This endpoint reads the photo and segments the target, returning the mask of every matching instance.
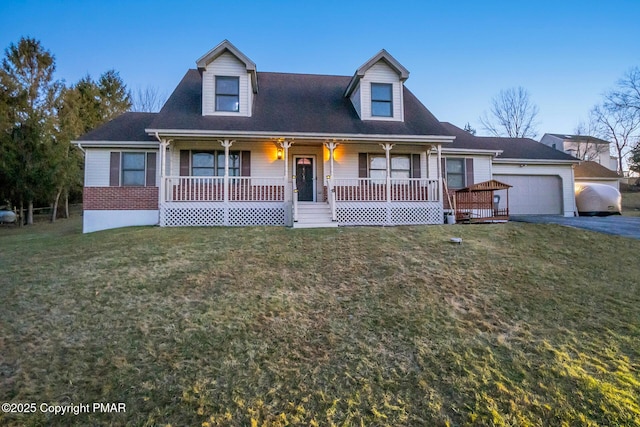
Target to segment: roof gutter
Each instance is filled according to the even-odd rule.
[[[442,148],[442,154],[477,154],[490,155],[494,157],[498,157],[499,155],[503,153],[503,150],[478,149],[466,148],[454,148],[446,146]]]
[[[578,160],[572,160],[568,159],[564,160],[552,159],[536,159],[518,158],[520,159],[512,158],[495,158],[493,163],[508,164],[538,164],[542,165],[547,164],[578,164],[581,162]]]
[[[72,141],[72,145],[73,144],[81,148],[84,153],[87,148],[120,148],[124,147],[129,148],[158,148],[158,142],[154,141]]]
[[[283,138],[317,140],[340,140],[346,142],[350,141],[355,142],[378,142],[383,141],[413,143],[448,143],[453,142],[455,136],[429,135],[395,135],[373,134],[349,134],[317,133],[311,132],[307,133],[291,132],[241,131],[199,130],[162,129],[144,129],[149,135],[157,135],[162,134],[163,137],[185,137],[216,138],[241,137],[274,139]]]

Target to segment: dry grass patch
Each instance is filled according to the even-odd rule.
[[[126,402],[127,413],[66,416],[0,414],[0,423],[12,425],[95,424],[239,426],[332,425],[609,425],[640,425],[640,301],[638,241],[555,226],[512,223],[504,225],[295,230],[278,228],[134,228],[82,235],[70,228],[1,233],[0,278],[0,402]],[[463,237],[462,246],[447,242],[452,235]]]

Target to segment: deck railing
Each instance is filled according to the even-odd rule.
[[[418,178],[392,178],[388,180],[390,191],[387,191],[387,180],[376,178],[354,178],[350,179],[332,179],[335,198],[337,202],[350,201],[439,201],[438,180]]]
[[[164,200],[168,202],[181,202],[210,201],[221,202],[225,200],[225,184],[224,177],[215,177],[171,176],[166,178]],[[250,201],[273,202],[284,201],[284,178],[237,177],[228,177],[227,201]]]

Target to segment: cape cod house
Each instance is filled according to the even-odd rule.
[[[403,84],[410,73],[384,49],[360,67],[352,77],[258,72],[254,63],[227,40],[197,60],[198,70],[189,70],[159,113],[127,113],[83,136],[76,142],[85,152],[84,232],[129,225],[159,224],[163,226],[200,225],[378,225],[443,223],[440,171],[441,145],[454,141],[439,122]]]
[[[135,225],[185,226],[242,225],[320,226],[361,225],[443,224],[443,174],[461,185],[493,179],[493,164],[504,150],[493,145],[461,138],[455,145],[457,128],[439,122],[404,85],[410,73],[384,49],[366,62],[351,76],[338,76],[258,72],[255,63],[226,40],[197,60],[197,68],[188,71],[159,113],[126,113],[74,141],[85,153],[84,232]],[[571,160],[564,159],[563,167],[571,168]],[[565,206],[566,213],[575,207]]]

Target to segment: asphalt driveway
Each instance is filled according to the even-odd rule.
[[[566,217],[551,215],[519,215],[509,217],[513,221],[533,223],[556,224],[589,230],[609,234],[622,236],[631,238],[640,239],[640,217],[628,217],[616,215],[605,217]]]

